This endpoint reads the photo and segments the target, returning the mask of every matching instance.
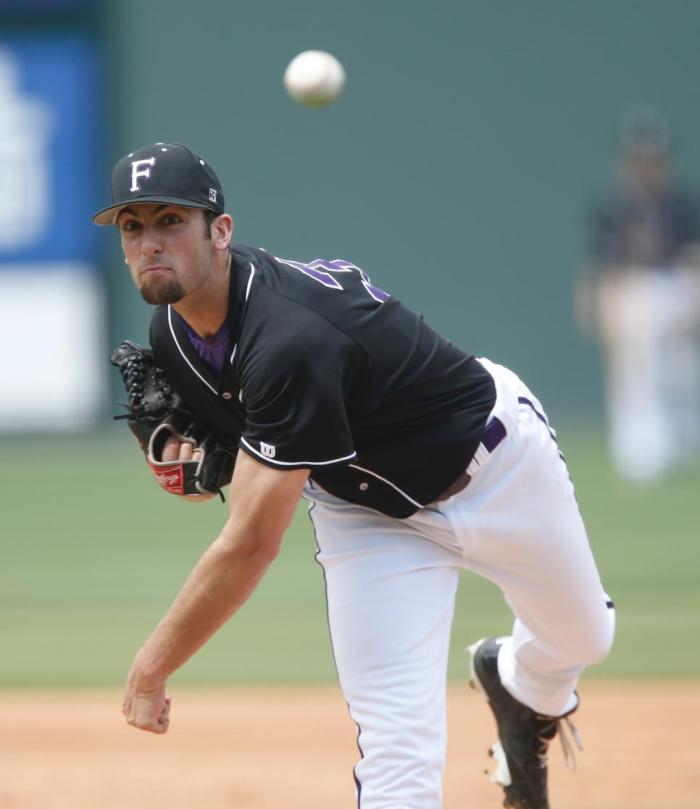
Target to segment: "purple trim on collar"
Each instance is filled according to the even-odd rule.
[[[204,339],[199,336],[185,320],[178,315],[185,329],[189,339],[198,356],[218,375],[220,375],[224,366],[226,349],[230,336],[227,320],[222,325],[212,337],[208,339]]]

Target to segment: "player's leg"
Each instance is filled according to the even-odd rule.
[[[613,616],[594,561],[569,474],[540,403],[515,375],[493,364],[488,368],[499,377],[499,404],[509,412],[502,413],[509,433],[464,491],[442,508],[463,543],[465,566],[498,584],[515,616],[512,637],[503,644],[499,656],[499,670],[504,684],[514,696],[542,714],[561,715],[575,706],[574,692],[581,670],[607,656],[614,631]]]
[[[353,721],[358,725],[358,744],[362,757],[354,770],[360,809],[439,809],[442,805],[442,782],[446,744],[445,687],[449,640],[460,561],[452,552],[426,539],[404,522],[338,500],[316,489],[310,513],[319,545],[318,559],[325,570],[331,640],[339,678]]]
[[[485,642],[473,650],[473,677],[486,694],[498,725],[499,743],[492,749],[498,763],[494,779],[504,787],[507,804],[518,809],[548,809],[546,754],[548,743],[562,726],[558,719],[577,707],[576,685],[583,668],[604,658],[612,642],[614,619],[594,562],[566,468],[539,402],[513,373],[489,364],[498,386],[497,414],[506,424],[507,436],[488,457],[481,455],[483,463],[465,490],[442,506],[463,546],[464,566],[498,584],[515,616],[512,634],[499,643]]]

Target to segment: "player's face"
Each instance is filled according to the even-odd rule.
[[[122,248],[134,282],[146,302],[156,305],[177,303],[205,283],[211,271],[214,254],[214,250],[201,209],[153,203],[141,203],[121,209],[116,221],[120,231]]]

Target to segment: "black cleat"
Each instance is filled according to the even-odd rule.
[[[577,745],[581,747],[576,729],[566,717],[552,717],[539,714],[516,700],[501,684],[497,666],[497,656],[502,640],[492,637],[480,640],[468,647],[471,657],[471,684],[486,696],[497,723],[499,740],[491,747],[489,753],[496,761],[496,768],[490,780],[502,786],[506,797],[502,806],[514,809],[549,809],[547,785],[547,753],[549,742],[559,733],[568,767],[573,768],[573,754],[570,742],[562,733],[562,720],[566,721]]]

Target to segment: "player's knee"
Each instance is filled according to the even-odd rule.
[[[603,612],[598,613],[597,620],[592,621],[586,636],[583,646],[585,659],[581,662],[588,666],[601,663],[610,653],[613,643],[615,631],[615,610],[610,601]]]

